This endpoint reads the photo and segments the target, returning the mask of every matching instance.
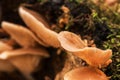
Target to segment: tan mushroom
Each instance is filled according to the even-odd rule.
[[[91,66],[87,67],[82,67],[74,69],[73,70],[66,73],[64,77],[64,80],[108,80],[107,76],[100,70],[96,68],[90,67]]]
[[[2,28],[14,39],[17,43],[23,47],[31,47],[36,46],[37,42],[38,42],[43,45],[46,46],[48,45],[45,44],[41,42],[43,41],[38,40],[32,32],[23,26],[22,26],[8,22],[3,21],[2,24]]]
[[[112,51],[110,49],[106,50],[102,50],[94,47],[87,47],[83,49],[79,49],[79,51],[75,52],[73,52],[74,55],[79,57],[87,62],[90,66],[102,68],[100,67],[106,67],[111,61],[111,59],[110,59],[112,55]]]
[[[80,37],[75,34],[71,32],[65,31],[63,31],[59,33],[58,38],[59,41],[62,47],[66,50],[70,52],[73,52],[78,50],[78,52],[80,48],[81,49],[87,47],[87,45]]]
[[[103,66],[108,65],[111,61],[110,59],[112,55],[112,51],[110,49],[104,50],[99,49],[95,47],[87,47],[85,43],[75,34],[70,32],[64,31],[62,32],[60,32],[58,36],[58,40],[60,41],[62,47],[69,52],[73,53],[73,55],[77,56],[82,59],[86,61],[90,66],[98,67],[101,68]]]
[[[26,24],[34,33],[38,38],[48,45],[53,47],[58,48],[60,45],[58,40],[57,37],[58,34],[55,32],[49,29],[49,25],[48,24],[42,17],[43,16],[41,16],[35,12],[24,7],[20,7],[19,10],[20,16],[21,16],[23,20]]]
[[[33,72],[38,65],[38,63],[42,60],[40,59],[49,57],[49,55],[47,51],[45,49],[41,48],[21,48],[23,49],[19,49],[8,51],[4,51],[4,52],[0,54],[0,59],[3,60],[7,60],[17,68],[24,76],[30,80],[31,80],[31,75],[30,77],[31,72]]]

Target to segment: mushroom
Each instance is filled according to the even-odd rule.
[[[83,49],[78,49],[80,50],[72,53],[76,56],[77,56],[82,59],[86,61],[90,66],[102,68],[100,67],[106,67],[111,61],[111,59],[110,59],[112,55],[112,51],[110,49],[104,50],[99,49],[95,47],[87,47]]]
[[[73,52],[79,50],[79,49],[87,47],[87,44],[77,35],[71,32],[65,31],[61,31],[58,36],[58,39],[62,47],[66,50],[70,52]]]
[[[64,75],[64,80],[108,80],[107,76],[100,70],[99,69],[88,66],[89,67],[82,67],[74,69],[68,72]]]
[[[33,47],[36,46],[37,42],[38,42],[43,45],[46,46],[48,45],[45,44],[41,42],[43,41],[38,40],[32,32],[26,28],[22,26],[8,22],[4,21],[2,23],[2,27],[7,33],[11,35],[11,36],[17,43],[23,47],[27,47],[25,48],[29,47]]]
[[[43,58],[48,58],[49,56],[48,52],[44,49],[42,48],[20,48],[22,49],[18,49],[9,51],[5,51],[0,54],[0,59],[3,60],[7,60],[17,68],[28,80],[32,80],[32,79],[30,75],[35,69],[38,65],[38,64],[41,60]]]
[[[104,64],[104,66],[109,64],[111,62],[110,58],[112,55],[112,51],[110,49],[104,50],[99,49],[95,47],[87,47],[85,43],[79,38],[81,37],[79,37],[75,34],[71,32],[65,31],[61,32],[60,32],[58,36],[58,40],[60,41],[62,47],[67,51],[73,53],[73,55],[74,55],[82,59],[87,62],[90,66],[98,67],[101,68]]]
[[[45,43],[50,46],[57,48],[61,45],[60,44],[57,38],[58,34],[55,32],[51,30],[50,29],[48,23],[41,17],[43,16],[41,16],[35,12],[24,7],[20,7],[19,10],[20,15],[23,20],[26,24],[34,33],[39,39],[43,41],[43,43]]]

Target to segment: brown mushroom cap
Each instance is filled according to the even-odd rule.
[[[55,32],[49,29],[49,25],[45,22],[47,21],[44,21],[42,17],[38,14],[35,12],[24,7],[20,7],[19,10],[20,16],[21,16],[23,20],[26,24],[34,33],[38,38],[48,45],[56,48],[60,46],[60,44],[57,38],[57,35],[59,35]]]
[[[85,47],[87,48],[79,49],[79,51],[73,52],[74,55],[79,57],[87,62],[90,66],[99,67],[100,68],[105,65],[108,65],[109,62],[108,62],[110,59],[112,55],[112,51],[110,49],[104,50],[99,49],[94,47]]]
[[[8,22],[4,21],[2,23],[2,27],[6,32],[10,34],[13,39],[20,45],[23,47],[28,47],[35,46],[37,42],[35,41],[38,41],[38,40],[33,33],[23,26],[22,26]],[[47,45],[43,43],[39,41],[39,43],[45,45]]]
[[[64,77],[64,80],[108,80],[107,76],[100,70],[96,68],[90,67],[79,67],[81,68],[73,69],[73,70],[66,73]]]
[[[59,33],[58,36],[58,40],[59,40],[62,47],[66,50],[70,52],[73,52],[83,48],[87,47],[87,45],[84,41],[83,43],[83,39],[82,41],[81,38],[75,34],[71,32],[65,31],[63,31]]]

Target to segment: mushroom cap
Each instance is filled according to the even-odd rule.
[[[60,32],[58,36],[58,40],[59,40],[62,47],[69,52],[74,53],[72,54],[82,59],[87,62],[90,66],[98,67],[102,67],[103,65],[107,65],[111,62],[109,61],[111,56],[112,56],[112,51],[110,49],[104,50],[99,49],[95,47],[87,47],[87,44],[80,39],[80,37],[75,34],[71,32],[65,31],[61,31],[63,32]]]
[[[96,68],[90,67],[91,66],[87,67],[82,67],[74,69],[66,73],[64,77],[64,80],[108,80],[107,76],[100,70]]]
[[[32,45],[32,47],[36,45],[38,40],[32,32],[23,26],[15,24],[9,22],[3,21],[2,23],[2,27],[6,32],[10,34],[13,39],[20,45],[23,47],[31,47]],[[39,43],[45,45],[45,44],[39,41]]]
[[[79,57],[80,58],[86,61],[90,66],[99,67],[100,68],[105,65],[108,65],[108,61],[109,61],[112,55],[112,51],[110,49],[104,50],[99,49],[94,47],[85,47],[87,48],[79,49],[79,51],[73,52],[74,55]]]
[[[71,32],[65,31],[63,31],[58,34],[58,39],[62,47],[66,50],[70,52],[79,51],[79,49],[81,49],[87,47],[87,45],[80,37],[75,34]]]
[[[41,41],[44,41],[42,42],[50,46],[57,48],[61,45],[60,44],[57,38],[57,35],[59,35],[55,32],[49,29],[49,25],[48,24],[42,17],[43,16],[41,16],[35,12],[24,7],[20,7],[19,10],[20,15],[23,20],[26,24],[33,32]]]

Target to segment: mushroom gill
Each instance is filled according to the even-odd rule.
[[[64,80],[108,80],[107,76],[100,70],[96,68],[90,67],[91,66],[87,67],[82,67],[74,69],[66,73],[64,77]]]
[[[36,68],[38,65],[38,63],[40,63],[42,58],[48,58],[49,56],[48,52],[44,49],[42,48],[20,48],[22,49],[18,49],[9,51],[4,51],[4,52],[0,54],[0,60],[7,60],[21,72],[27,79],[31,80],[32,79],[30,75]]]
[[[57,48],[61,45],[60,44],[57,38],[58,34],[55,32],[51,30],[50,29],[48,23],[45,21],[43,19],[40,15],[35,12],[24,7],[20,7],[19,9],[19,13],[21,17],[26,24],[34,33],[38,38],[48,45],[53,47]]]

